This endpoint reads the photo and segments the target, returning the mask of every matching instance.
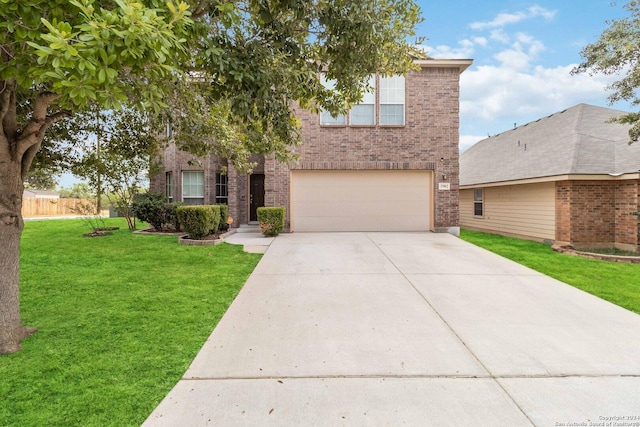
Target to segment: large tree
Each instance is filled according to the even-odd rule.
[[[349,104],[359,100],[371,74],[406,73],[412,65],[414,27],[422,19],[414,0],[190,0],[186,3],[178,0],[0,0],[0,243],[0,354],[18,351],[22,339],[33,332],[21,322],[19,306],[19,241],[23,225],[21,213],[23,183],[50,127],[95,103],[105,110],[134,105],[175,124],[184,146],[197,154],[207,152],[222,155],[241,166],[248,153],[274,153],[279,160],[289,158],[288,147],[299,142],[298,123],[292,110],[294,102],[305,108],[323,107],[333,112],[344,111]],[[336,82],[336,91],[326,90],[319,81],[321,71]],[[208,133],[216,138],[201,138]],[[57,149],[55,140],[49,148]]]
[[[592,74],[599,73],[610,75],[617,75],[622,77],[607,87],[611,92],[608,101],[612,104],[619,101],[630,101],[633,106],[640,106],[640,100],[638,90],[640,86],[640,2],[634,0],[627,3],[624,6],[630,16],[606,22],[609,26],[602,33],[597,41],[586,46],[581,52],[583,62],[573,69],[572,73],[588,72]],[[631,142],[637,142],[640,137],[640,113],[630,112],[614,119],[614,121],[632,125],[629,132]]]

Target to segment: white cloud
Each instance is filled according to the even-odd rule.
[[[461,58],[465,59],[473,56],[476,46],[486,46],[488,42],[486,38],[482,37],[473,37],[475,38],[459,40],[457,47],[453,47],[444,45],[439,45],[434,47],[425,45],[426,46],[417,46],[425,51],[428,55],[434,58],[458,59]]]
[[[502,29],[498,29],[491,31],[490,36],[491,40],[495,40],[506,44],[510,43],[511,39],[509,35]]]
[[[488,42],[488,40],[484,37],[473,37],[472,40],[474,44],[479,45],[484,47],[487,46]]]
[[[434,46],[436,47],[428,46],[421,46],[422,49],[426,51],[429,56],[435,58],[457,59],[464,58],[469,58],[473,56],[474,50],[472,46],[466,45],[461,45],[457,47],[452,47],[444,45]]]
[[[531,7],[524,11],[520,11],[512,13],[499,13],[493,20],[484,22],[474,22],[470,24],[470,28],[476,30],[480,30],[500,28],[526,20],[538,17],[542,17],[546,20],[550,20],[555,16],[556,12],[541,7],[536,5]]]
[[[557,12],[557,11],[553,10],[549,10],[544,8],[537,5],[534,5],[528,9],[530,16],[533,17],[541,16],[542,17],[546,20],[550,20],[554,18]]]
[[[487,138],[487,135],[482,136],[474,135],[460,135],[460,139],[459,148],[460,153],[464,152],[466,150],[481,140]]]
[[[531,62],[535,60],[541,52],[545,50],[544,44],[528,34],[522,33],[516,33],[515,38],[516,42],[512,44],[510,48],[501,51],[492,56],[505,67],[520,70],[524,70],[529,68]]]
[[[518,12],[498,14],[492,21],[476,22],[470,25],[474,29],[487,31],[487,36],[464,38],[454,47],[442,45],[429,49],[430,56],[453,58],[482,58],[461,75],[460,121],[461,125],[460,150],[463,151],[480,140],[512,128],[514,124],[521,125],[581,103],[606,106],[606,87],[616,80],[615,76],[579,74],[572,76],[571,71],[576,64],[556,65],[542,65],[540,59],[546,49],[545,44],[537,38],[535,30],[528,26],[529,32],[523,31],[525,24],[517,25],[509,31],[509,25],[536,18],[548,20],[555,18],[556,12],[536,5]],[[617,107],[624,110],[629,107]]]
[[[573,64],[551,68],[537,66],[529,71],[503,66],[482,66],[474,70],[467,70],[461,77],[461,119],[468,121],[477,121],[489,124],[507,120],[521,124],[570,107],[582,102],[591,103],[601,101],[604,93],[604,87],[611,82],[612,77],[600,75],[592,76],[584,74],[570,75]],[[508,129],[486,129],[493,134]]]

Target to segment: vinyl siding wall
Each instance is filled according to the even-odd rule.
[[[555,240],[555,182],[534,184],[512,185],[484,188],[484,216],[480,218],[473,215],[473,189],[460,190],[460,224],[462,228],[528,238],[538,240]]]

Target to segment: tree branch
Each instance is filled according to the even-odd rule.
[[[26,151],[21,160],[21,171],[22,181],[24,182],[27,178],[29,170],[34,159],[41,146],[42,138],[40,138],[37,142],[29,147]]]
[[[11,127],[9,123],[7,123],[6,119],[9,114],[9,109],[12,104],[12,100],[15,106],[15,96],[11,97],[15,90],[15,81],[0,80],[0,130],[6,134],[7,127]]]
[[[197,5],[197,6],[193,8],[191,15],[191,19],[196,20],[200,19],[203,16],[207,13],[206,3],[204,0],[200,0]]]
[[[47,116],[47,111],[52,102],[60,96],[51,92],[42,92],[37,95],[34,105],[33,112],[31,119],[20,134],[18,140],[16,148],[16,154],[19,158],[30,149],[30,147],[42,141],[43,133],[52,123],[61,119],[60,114],[64,115],[64,112],[57,113],[52,116],[56,119],[52,121]]]

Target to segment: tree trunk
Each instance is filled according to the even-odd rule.
[[[20,314],[19,282],[20,240],[24,223],[21,212],[23,191],[23,186],[20,162],[11,159],[7,144],[0,141],[0,278],[0,354],[12,353],[20,350],[20,343],[22,339],[32,334],[36,331],[23,326]]]

